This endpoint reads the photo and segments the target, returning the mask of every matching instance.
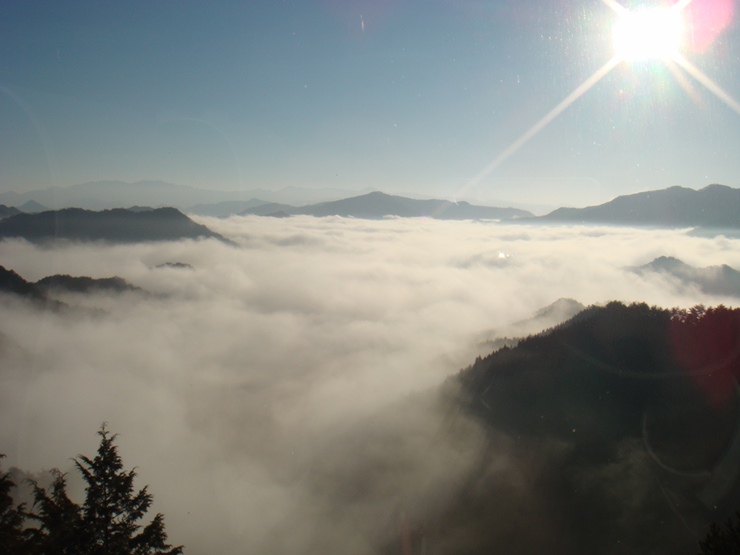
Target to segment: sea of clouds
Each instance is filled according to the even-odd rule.
[[[71,472],[71,456],[94,454],[102,421],[116,434],[125,466],[138,468],[139,486],[149,483],[157,511],[164,512],[171,542],[186,545],[186,553],[370,553],[379,537],[394,538],[400,513],[414,510],[414,499],[423,489],[425,504],[441,503],[465,475],[482,442],[472,422],[453,442],[438,440],[439,416],[425,395],[486,351],[482,342],[511,333],[513,325],[560,298],[572,298],[586,305],[617,300],[669,307],[737,303],[731,298],[711,297],[665,276],[640,276],[624,269],[670,255],[696,266],[727,264],[740,269],[738,239],[689,237],[686,230],[644,230],[600,227],[512,225],[420,219],[365,220],[301,217],[286,218],[234,217],[224,220],[202,218],[198,221],[236,242],[236,247],[213,240],[129,245],[65,244],[38,246],[20,240],[0,241],[0,263],[31,282],[52,274],[99,277],[119,276],[147,292],[55,296],[72,307],[55,313],[9,298],[0,299],[0,451],[8,454],[3,464],[35,473],[55,466]],[[189,268],[160,266],[169,262],[189,264]]]

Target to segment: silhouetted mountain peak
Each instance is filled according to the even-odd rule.
[[[76,208],[67,208],[55,211],[47,211],[36,214],[19,214],[0,221],[0,237],[21,237],[30,241],[74,240],[81,241],[132,242],[205,238],[215,238],[226,241],[223,237],[213,232],[206,227],[193,221],[177,209],[166,207],[156,209],[137,211],[117,208],[98,212]]]
[[[658,273],[671,276],[684,286],[693,286],[708,294],[733,296],[740,297],[740,272],[727,265],[713,266],[698,268],[685,263],[677,258],[665,256],[661,256],[642,266],[627,269],[641,275],[652,273]]]
[[[35,300],[43,300],[46,298],[43,292],[37,288],[34,284],[27,281],[14,271],[10,269],[0,266],[0,292],[10,293]]]
[[[18,207],[20,211],[27,213],[37,213],[49,210],[47,207],[33,200],[29,200],[24,203]]]

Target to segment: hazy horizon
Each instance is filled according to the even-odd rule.
[[[225,202],[253,200],[262,200],[266,202],[278,202],[298,207],[313,204],[365,195],[371,192],[380,192],[385,194],[417,199],[435,199],[456,201],[465,201],[483,206],[510,207],[525,209],[537,215],[544,215],[557,208],[582,208],[604,204],[622,196],[660,190],[651,188],[606,198],[592,204],[551,204],[535,202],[520,202],[494,198],[480,198],[470,195],[462,197],[426,194],[422,192],[406,191],[391,191],[375,188],[356,190],[329,187],[313,189],[295,186],[288,186],[273,190],[255,189],[212,190],[158,180],[143,180],[132,182],[126,182],[115,180],[101,180],[103,181],[80,183],[67,186],[53,186],[45,188],[9,192],[18,196],[5,201],[11,206],[20,206],[30,200],[36,201],[34,194],[64,190],[77,190],[80,201],[67,201],[63,206],[76,207],[86,207],[89,202],[97,203],[96,192],[84,191],[90,186],[121,185],[125,186],[152,185],[174,186],[175,190],[187,190],[199,194],[198,198],[185,203],[176,195],[168,197],[167,192],[153,192],[158,200],[150,205],[154,207],[167,206],[174,206],[184,210],[200,205],[214,205]],[[112,206],[126,208],[138,204],[137,197],[126,201],[124,193],[113,196],[121,202],[107,201],[99,201]],[[711,185],[726,185],[715,183],[707,183],[700,186],[683,187],[697,191]],[[58,207],[46,205],[42,199],[41,204],[47,208],[55,209]],[[0,205],[4,202],[0,193]]]

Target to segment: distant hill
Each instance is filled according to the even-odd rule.
[[[710,185],[697,191],[689,188],[677,187],[622,196],[601,205],[582,208],[560,208],[536,219],[540,221],[555,222],[594,223],[624,225],[675,227],[740,228],[740,190],[721,185]]]
[[[36,284],[27,281],[13,270],[0,266],[0,294],[6,294],[27,301],[40,308],[51,310],[61,310],[69,307],[64,303],[53,299],[49,297],[44,289]]]
[[[711,521],[722,521],[740,508],[740,396],[737,385],[740,375],[740,310],[722,308],[679,311],[610,302],[606,307],[591,307],[551,331],[521,340],[515,348],[505,348],[479,359],[444,385],[452,405],[447,414],[462,410],[480,423],[485,433],[478,441],[487,443],[478,463],[441,508],[429,508],[409,528],[435,552],[478,553],[566,553],[573,554],[672,553],[692,555]]]
[[[554,302],[539,310],[530,318],[513,323],[504,330],[494,330],[488,334],[491,339],[487,339],[479,344],[489,352],[505,346],[509,347],[514,346],[523,338],[558,325],[572,318],[587,308],[575,299],[560,298]]]
[[[33,200],[29,200],[24,203],[18,207],[21,212],[30,213],[37,213],[49,210],[49,208]]]
[[[13,294],[36,301],[45,301],[47,297],[44,291],[32,283],[27,281],[14,271],[10,269],[0,266],[0,292]]]
[[[251,207],[239,212],[239,215],[256,215],[260,216],[283,217],[289,216],[293,213],[298,213],[299,208],[285,204],[271,202]]]
[[[0,238],[20,237],[33,242],[59,240],[92,241],[103,241],[117,243],[205,238],[215,238],[226,241],[223,237],[196,223],[174,208],[163,208],[141,211],[134,211],[123,209],[106,210],[98,212],[72,208],[43,212],[38,214],[19,214],[0,221]]]
[[[628,268],[629,270],[641,275],[653,273],[668,275],[676,279],[684,285],[692,285],[697,287],[705,293],[710,294],[740,297],[740,272],[726,265],[698,268],[687,264],[676,258],[663,256],[655,259],[650,263],[637,267]]]
[[[163,268],[167,268],[181,270],[189,270],[194,269],[192,265],[188,263],[178,262],[177,261],[173,262],[169,261],[156,265],[155,268],[159,269]]]
[[[14,207],[4,205],[0,204],[0,219],[2,219],[22,213],[22,211]]]
[[[224,218],[241,213],[260,206],[272,204],[268,201],[253,198],[246,201],[227,201],[211,204],[199,204],[188,208],[185,212],[197,215]]]
[[[56,309],[69,308],[67,304],[54,299],[54,294],[62,292],[79,293],[121,293],[130,291],[134,292],[145,293],[143,289],[130,284],[120,277],[96,278],[84,276],[55,275],[46,277],[34,282],[29,282],[14,271],[0,265],[0,292],[18,297],[42,306],[47,309]]]
[[[58,290],[76,293],[107,292],[119,293],[129,291],[134,291],[143,292],[143,289],[130,284],[122,278],[118,277],[98,278],[93,278],[85,276],[78,277],[66,275],[61,275],[57,274],[43,278],[35,283],[35,286],[45,292],[49,291]]]
[[[310,215],[318,217],[337,216],[371,219],[379,219],[387,217],[426,217],[438,219],[460,220],[465,219],[501,219],[506,220],[533,216],[530,212],[513,208],[503,208],[476,206],[463,201],[455,202],[444,200],[421,200],[386,194],[381,192],[372,192],[367,194],[335,201],[319,203],[298,208],[282,205],[262,205],[241,213],[272,215],[276,213],[294,215]]]

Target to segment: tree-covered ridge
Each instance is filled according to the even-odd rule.
[[[740,507],[740,336],[740,310],[723,307],[666,310],[642,304],[625,305],[615,302],[603,307],[590,307],[566,323],[520,341],[515,348],[503,348],[477,361],[446,383],[449,395],[486,430],[487,450],[474,473],[445,511],[425,523],[435,544],[444,545],[456,538],[457,553],[486,553],[508,548],[510,552],[607,553],[695,553],[711,522],[724,520]],[[548,524],[532,530],[533,519]]]
[[[0,475],[0,552],[36,555],[176,555],[183,553],[182,546],[174,547],[167,543],[163,514],[157,513],[148,524],[141,524],[154,500],[147,487],[137,490],[134,486],[135,470],[125,471],[115,441],[116,437],[103,425],[98,432],[101,439],[95,458],[79,455],[74,461],[86,485],[84,502],[80,506],[68,497],[66,475],[55,469],[51,471],[53,480],[48,488],[41,487],[37,482],[30,480],[34,501],[30,512],[23,506],[13,506],[10,490],[14,485],[7,474]]]
[[[77,208],[67,208],[60,210],[52,210],[34,214],[23,213],[0,220],[0,238],[22,238],[32,242],[46,242],[59,240],[78,241],[99,241],[109,243],[132,243],[146,241],[171,241],[185,239],[199,239],[214,238],[229,243],[227,239],[212,231],[202,224],[198,224],[176,209],[172,208],[162,208],[140,211],[128,209],[115,209],[99,211],[84,210]]]

